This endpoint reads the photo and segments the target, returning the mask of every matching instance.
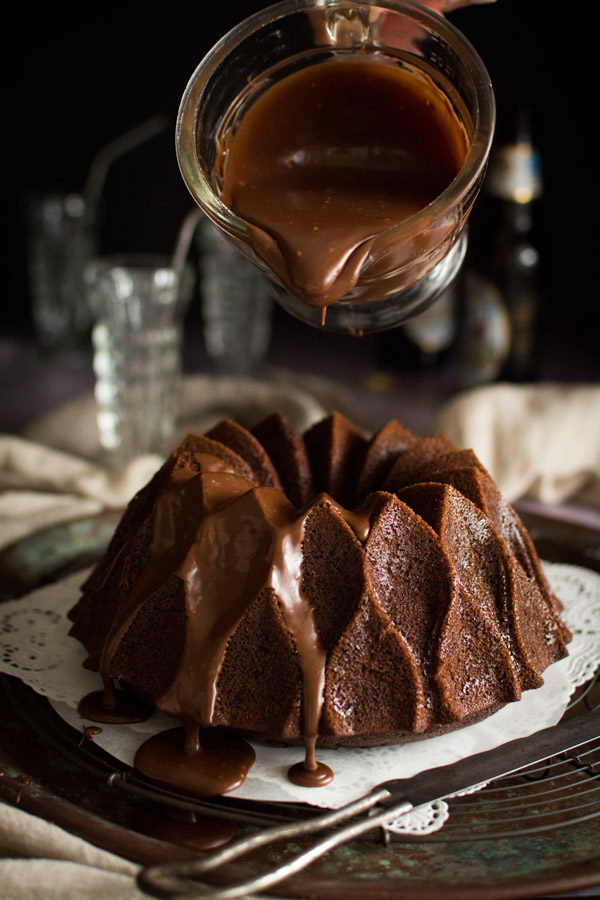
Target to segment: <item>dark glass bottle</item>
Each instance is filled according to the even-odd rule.
[[[492,156],[484,190],[485,214],[487,225],[483,235],[479,235],[486,243],[481,254],[484,273],[497,288],[502,296],[510,324],[510,342],[507,356],[499,375],[500,379],[515,381],[533,380],[537,375],[540,302],[539,304],[539,253],[533,236],[535,204],[542,191],[540,157],[532,142],[528,118],[522,114],[517,119],[514,141],[499,144]]]

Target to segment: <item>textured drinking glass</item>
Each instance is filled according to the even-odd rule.
[[[29,238],[28,257],[32,320],[42,345],[49,348],[69,348],[81,344],[84,334],[89,339],[90,317],[85,295],[84,278],[85,265],[96,255],[95,215],[80,194],[68,194],[51,194],[32,200],[29,210]]]
[[[178,385],[181,373],[182,321],[195,282],[189,266],[180,274],[170,266],[170,260],[151,257],[108,257],[94,260],[87,266],[85,276],[90,307],[95,323],[92,332],[94,355],[95,393],[100,444],[114,464],[124,464],[139,454],[150,453],[165,454],[170,448],[177,422],[178,406]]]
[[[430,305],[450,283],[461,265],[466,249],[466,222],[481,184],[493,136],[495,107],[489,76],[479,56],[464,36],[445,19],[415,4],[392,0],[284,0],[244,20],[220,40],[197,66],[182,97],[176,129],[176,148],[181,173],[190,192],[202,210],[242,252],[263,269],[276,300],[294,316],[317,326],[322,324],[321,308],[308,305],[286,292],[252,248],[245,223],[221,201],[219,163],[225,132],[232,135],[247,110],[266,87],[304,67],[330,58],[383,57],[394,64],[424,72],[446,97],[466,134],[469,148],[462,168],[441,195],[412,217],[377,234],[365,259],[357,283],[347,295],[327,307],[326,329],[359,332],[389,329]]]
[[[250,375],[257,369],[267,353],[271,339],[273,302],[264,279],[257,267],[235,249],[207,218],[198,229],[200,269],[200,288],[205,348],[216,370],[220,373],[241,376]]]

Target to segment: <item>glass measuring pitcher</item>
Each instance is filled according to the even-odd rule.
[[[176,149],[182,176],[196,202],[232,243],[262,269],[274,298],[297,319],[332,330],[359,333],[393,327],[424,309],[438,297],[459,270],[466,248],[466,224],[483,177],[493,135],[495,108],[489,77],[479,56],[460,32],[440,16],[410,2],[390,0],[284,0],[244,20],[220,40],[198,65],[181,100],[176,132]],[[261,203],[244,205],[243,188],[250,184]],[[400,118],[412,103],[416,112],[405,129]],[[440,145],[447,145],[449,164],[440,154]],[[320,90],[311,94],[311,80]],[[405,146],[404,133],[413,135]]]

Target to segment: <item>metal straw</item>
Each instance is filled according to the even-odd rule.
[[[90,167],[83,194],[87,210],[92,210],[96,208],[103,190],[108,170],[111,164],[117,159],[165,130],[168,124],[168,120],[166,116],[159,114],[134,127],[109,143],[98,152],[94,158]]]

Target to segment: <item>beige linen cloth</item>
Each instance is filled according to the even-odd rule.
[[[136,888],[135,881],[138,866],[98,848],[52,824],[10,806],[0,804],[0,897],[4,900],[63,900],[67,898],[84,898],[88,900],[139,900],[148,896]]]
[[[473,448],[507,498],[512,501],[526,496],[547,504],[557,504],[574,499],[587,504],[600,507],[600,384],[563,385],[550,383],[523,386],[499,383],[460,393],[444,405],[435,420],[433,430],[445,434],[460,447]]]
[[[600,506],[600,385],[563,386],[548,384],[522,387],[500,384],[464,392],[442,407],[430,430],[444,432],[460,447],[473,447],[511,501],[525,494],[551,504],[573,499]],[[89,408],[73,405],[36,426],[26,438],[0,434],[0,549],[32,532],[59,522],[122,506],[154,473],[161,460],[152,456],[138,458],[122,470],[110,471],[92,460],[56,447],[79,433],[83,435],[81,452],[93,457],[96,445],[85,429]],[[135,886],[135,866],[21,810],[0,804],[0,900],[112,897],[118,900],[143,896]],[[286,386],[287,409],[300,427],[305,427],[328,410],[329,405]],[[261,403],[282,409],[280,388],[253,390],[254,406],[249,412],[254,420]],[[227,394],[234,408],[245,400],[233,384],[227,385],[210,415],[228,413]],[[42,435],[49,437],[45,444],[39,443]]]
[[[33,532],[64,521],[96,514],[105,508],[119,508],[153,473],[161,460],[150,456],[138,459],[122,471],[110,472],[77,457],[17,437],[0,435],[0,549]],[[63,900],[67,898],[112,898],[116,900],[128,900],[146,896],[134,886],[137,866],[112,854],[99,849],[55,825],[0,802],[0,899],[8,900]]]

